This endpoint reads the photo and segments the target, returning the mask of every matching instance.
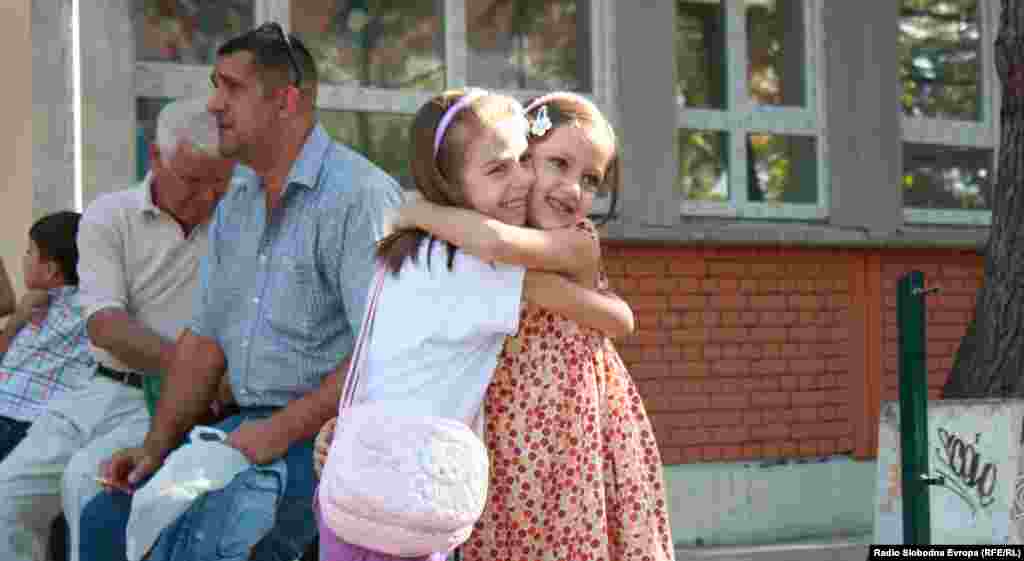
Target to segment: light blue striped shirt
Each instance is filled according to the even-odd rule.
[[[351,353],[366,302],[368,286],[373,274],[375,244],[384,234],[384,209],[401,204],[401,189],[392,178],[356,152],[331,140],[322,125],[316,124],[288,175],[280,203],[268,221],[263,182],[251,169],[241,166],[236,169],[233,186],[218,205],[210,228],[208,252],[202,262],[191,330],[196,334],[214,339],[224,352],[235,398],[240,406],[283,406],[318,387],[324,377]]]

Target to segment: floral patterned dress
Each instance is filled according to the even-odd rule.
[[[660,454],[641,397],[611,341],[600,333],[528,303],[522,310],[518,335],[507,339],[485,401],[486,441],[492,461],[488,504],[470,539],[462,547],[463,561],[626,561],[661,561],[675,559]],[[582,226],[596,236],[592,226],[587,222]],[[602,274],[601,289],[608,289]]]

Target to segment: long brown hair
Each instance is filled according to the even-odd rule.
[[[434,149],[435,132],[445,112],[468,93],[463,90],[449,90],[431,99],[418,110],[411,125],[409,152],[411,173],[416,189],[425,200],[443,206],[470,208],[464,191],[463,178],[469,142],[483,129],[512,114],[518,103],[504,95],[486,94],[476,98],[455,114],[447,127],[435,158]],[[396,276],[407,257],[416,263],[420,246],[424,239],[429,239],[431,244],[438,241],[423,229],[400,229],[378,242],[377,255]],[[447,267],[452,269],[456,247],[445,241],[448,252]]]
[[[545,134],[539,136],[532,134],[527,135],[530,145],[544,143],[550,136],[550,131],[562,126],[586,126],[593,137],[610,145],[612,149],[612,156],[607,166],[599,191],[612,196],[608,213],[598,219],[598,224],[604,224],[615,216],[620,186],[620,169],[618,147],[616,134],[607,119],[593,103],[578,94],[567,92],[553,92],[528,100],[525,106],[530,110],[526,113],[533,122],[542,106],[547,106],[547,115],[551,122],[551,129]]]

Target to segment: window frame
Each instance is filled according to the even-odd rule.
[[[828,219],[830,202],[830,185],[827,154],[824,67],[824,45],[821,21],[821,0],[801,0],[805,36],[803,57],[805,106],[799,107],[758,105],[749,98],[747,72],[746,0],[720,0],[724,11],[726,45],[725,64],[726,100],[724,109],[678,107],[677,128],[726,134],[728,148],[727,169],[730,198],[728,202],[681,200],[680,211],[685,216],[755,219],[761,218],[818,221]],[[752,133],[811,137],[815,141],[817,202],[813,204],[750,202],[745,189],[735,187],[747,184],[747,135]]]
[[[385,113],[413,115],[419,107],[438,92],[425,90],[380,88],[322,82],[319,87],[316,107],[321,110]],[[586,0],[590,2],[591,76],[592,91],[586,93],[610,119],[615,123],[614,84],[614,0]],[[209,78],[213,66],[147,61],[135,61],[135,97],[166,97],[175,98],[208,95],[210,91]],[[469,50],[467,42],[466,0],[441,0],[443,4],[442,20],[445,45],[445,88],[455,88],[467,86]],[[254,0],[253,13],[255,25],[270,20],[278,21],[284,29],[290,30],[290,0]],[[520,100],[547,92],[535,90],[490,89],[495,92],[510,95]]]
[[[900,109],[901,143],[908,143],[990,150],[992,154],[992,182],[997,181],[1000,131],[999,114],[1001,91],[995,69],[995,52],[994,41],[997,35],[1001,9],[1000,2],[988,0],[978,0],[981,36],[980,45],[980,112],[982,118],[978,121],[965,121],[926,117],[907,116]],[[958,226],[991,226],[992,210],[952,209],[932,209],[912,208],[904,206],[902,210],[904,223],[911,225]]]

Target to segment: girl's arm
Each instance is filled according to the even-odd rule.
[[[437,205],[424,200],[418,200],[401,206],[396,221],[396,227],[418,227],[485,261],[494,261],[523,266],[527,268],[566,273],[582,279],[592,278],[599,265],[600,251],[592,236],[575,228],[567,228],[552,230],[541,230],[510,225],[471,210]]]
[[[532,270],[528,270],[525,275],[523,289],[524,298],[543,308],[560,314],[584,326],[598,330],[613,338],[631,334],[634,329],[634,320],[632,311],[628,304],[613,294],[588,289],[557,274]]]

